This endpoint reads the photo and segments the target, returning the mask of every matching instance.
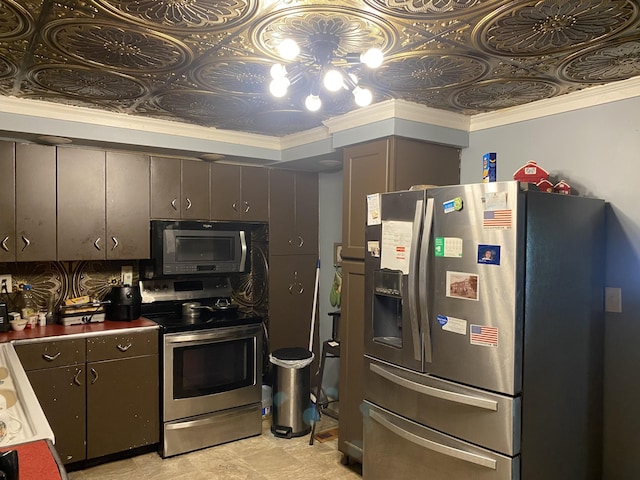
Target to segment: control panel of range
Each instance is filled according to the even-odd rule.
[[[150,303],[162,301],[189,300],[205,298],[230,297],[232,293],[231,283],[229,277],[216,277],[212,278],[181,280],[161,279],[140,281],[140,288],[142,299],[142,303]]]

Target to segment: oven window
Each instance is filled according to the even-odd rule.
[[[224,392],[254,384],[255,374],[255,356],[254,337],[242,339],[208,343],[200,345],[174,348],[173,395],[175,399],[196,397]]]
[[[207,261],[232,261],[234,253],[234,238],[229,236],[225,237],[198,237],[178,236],[176,239],[176,260],[180,262]]]

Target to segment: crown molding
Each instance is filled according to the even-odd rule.
[[[327,127],[322,126],[315,128],[281,137],[281,147],[283,150],[313,143],[325,141],[331,139],[331,135]]]
[[[636,97],[640,96],[640,76],[629,79],[604,85],[591,87],[583,90],[510,108],[488,113],[478,114],[471,117],[469,132],[477,131],[506,125],[586,108]]]

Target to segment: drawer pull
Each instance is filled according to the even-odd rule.
[[[94,246],[99,252],[101,249],[100,243],[101,241],[101,237],[99,237],[95,240],[94,245]]]
[[[76,373],[73,379],[73,381],[76,385],[81,386],[82,386],[82,384],[79,379],[80,375],[81,375],[82,371],[81,369],[77,369]]]
[[[121,351],[121,352],[125,352],[129,350],[131,348],[132,344],[130,343],[126,345],[117,344],[117,349]]]
[[[235,202],[232,203],[232,208],[234,212],[235,212],[239,211],[237,209],[237,203]]]
[[[24,243],[22,250],[23,251],[28,247],[29,247],[31,242],[30,241],[27,237],[23,235],[22,237],[21,237]]]
[[[98,375],[97,371],[93,368],[91,368],[91,372],[93,376],[92,381],[91,379],[91,384],[95,384],[95,383],[98,379]]]
[[[244,203],[245,207],[244,209],[244,213],[248,213],[249,212],[251,207],[250,206],[249,202],[245,201]]]
[[[112,236],[113,245],[112,250],[114,250],[118,247],[119,243],[116,237],[114,236]]]
[[[7,252],[9,252],[9,249],[7,245],[7,241],[9,240],[9,236],[7,236],[2,240],[1,244],[2,248]]]
[[[175,198],[171,201],[171,205],[174,210],[177,211],[177,205],[176,207],[177,198]]]
[[[54,355],[44,354],[42,356],[45,360],[49,361],[53,361],[57,359],[61,354],[61,352],[59,352]]]
[[[187,204],[186,206],[186,210],[188,210],[192,207],[192,203],[190,199],[190,198],[187,197],[186,200]]]

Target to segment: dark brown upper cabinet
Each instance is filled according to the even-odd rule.
[[[177,219],[210,220],[210,168],[208,163],[202,161],[151,156],[151,217],[155,219]]]
[[[316,173],[272,169],[269,174],[269,250],[271,255],[309,254],[318,255],[318,224],[319,220],[318,177]]]
[[[269,216],[268,205],[268,170],[260,167],[251,167],[235,165],[219,164],[213,163],[211,167],[211,219],[215,220],[242,221],[254,221],[258,222],[267,221]]]
[[[391,137],[366,143],[349,146],[344,149],[343,196],[342,258],[364,259],[364,233],[366,221],[366,197],[370,194],[404,190],[418,184],[441,185],[458,184],[460,175],[460,156],[459,149],[400,137]]]
[[[0,142],[0,210],[2,213],[0,216],[0,262],[14,262],[16,258],[15,205],[15,144],[12,142]]]

